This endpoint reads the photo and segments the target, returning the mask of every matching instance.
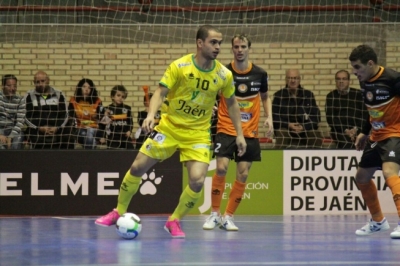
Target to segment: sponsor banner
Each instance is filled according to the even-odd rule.
[[[279,215],[283,213],[283,177],[283,152],[280,150],[269,150],[267,151],[262,151],[262,162],[253,162],[248,177],[246,185],[246,189],[241,201],[240,205],[235,214],[252,215]],[[209,214],[211,210],[211,193],[212,177],[215,172],[216,166],[216,160],[212,159],[210,163],[203,190],[203,194],[191,212],[191,214]],[[232,160],[229,165],[226,180],[225,190],[223,194],[221,206],[221,213],[225,210],[230,192],[236,177],[236,163]],[[186,187],[188,178],[186,169],[183,170],[183,186]]]
[[[44,150],[38,151],[30,150],[28,151],[1,151],[0,170],[0,215],[102,215],[116,207],[119,190],[122,180],[137,154],[137,151],[96,150],[92,151],[86,150]],[[182,165],[179,161],[179,153],[163,162],[157,164],[142,176],[142,181],[137,193],[132,199],[128,211],[140,214],[151,214],[170,213],[175,209],[182,190]]]
[[[350,150],[300,150],[296,151],[284,151],[283,180],[284,178],[284,214],[295,215],[332,214],[352,214],[356,213],[369,214],[369,213],[359,190],[356,185],[355,179],[358,163],[361,157],[362,152]],[[391,191],[385,184],[384,178],[381,171],[377,171],[374,176],[374,181],[377,187],[381,206],[384,213],[391,213],[396,212],[392,197]]]

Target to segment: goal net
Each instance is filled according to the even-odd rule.
[[[265,69],[269,76],[269,95],[273,99],[275,93],[287,85],[287,69],[299,69],[300,85],[313,93],[321,117],[316,130],[316,141],[301,144],[291,135],[284,135],[282,145],[275,145],[278,133],[271,139],[265,138],[264,113],[260,121],[260,138],[264,148],[282,148],[302,146],[306,148],[336,147],[337,143],[332,142],[330,130],[334,125],[328,125],[326,113],[326,96],[336,87],[335,74],[340,69],[351,71],[348,56],[352,49],[362,43],[370,44],[377,52],[380,64],[395,69],[400,68],[400,18],[398,14],[400,6],[397,0],[347,0],[320,1],[308,0],[300,1],[286,0],[282,1],[262,0],[170,0],[140,0],[42,1],[32,0],[20,1],[2,0],[0,4],[0,75],[12,74],[18,78],[18,94],[24,96],[35,87],[34,76],[39,70],[46,72],[50,80],[49,85],[63,92],[68,104],[76,89],[78,82],[84,78],[90,79],[94,82],[104,106],[110,106],[112,88],[122,84],[128,92],[125,104],[131,107],[133,126],[129,141],[135,142],[134,134],[139,126],[138,120],[140,112],[146,110],[143,87],[148,85],[150,92],[154,91],[168,64],[182,55],[195,52],[195,35],[199,25],[210,24],[217,26],[224,33],[224,42],[218,60],[227,65],[233,58],[230,48],[230,38],[237,33],[245,33],[253,40],[249,60]],[[352,75],[349,81],[350,87],[359,88],[357,80]],[[350,114],[354,114],[355,103],[346,107]],[[83,146],[77,142],[76,148]],[[122,121],[111,120],[117,124]],[[303,113],[303,118],[309,115]],[[72,141],[76,142],[76,135]]]

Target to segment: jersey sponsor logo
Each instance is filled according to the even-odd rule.
[[[367,100],[372,101],[373,101],[374,95],[373,97],[373,93],[368,91],[366,94],[366,96]]]
[[[188,76],[189,79],[194,79],[194,74],[192,73],[191,72]]]
[[[158,133],[153,137],[153,140],[160,144],[161,144],[165,141],[166,137],[164,134]]]
[[[247,113],[241,112],[241,121],[243,122],[247,122],[251,120],[252,116],[252,115],[251,113]]]
[[[376,92],[377,95],[382,94],[380,95],[385,95],[389,94],[389,91],[380,89],[377,89]]]
[[[185,63],[182,63],[178,64],[178,68],[179,68],[191,65],[191,63],[189,62]]]
[[[251,86],[257,86],[261,85],[261,82],[259,82],[253,81],[255,82],[251,82]]]
[[[253,106],[253,103],[252,102],[244,101],[239,101],[238,103],[240,108],[247,109],[245,108],[249,108]]]
[[[384,112],[376,110],[369,110],[369,113],[372,118],[379,118],[383,116],[384,114]]]
[[[261,89],[259,87],[253,88],[253,87],[249,90],[252,91],[258,91]]]
[[[242,77],[240,76],[236,76],[235,79],[240,80],[246,80],[250,78],[246,76]]]
[[[213,82],[216,86],[218,83],[218,79],[216,76],[213,80]]]
[[[195,149],[204,149],[202,148],[209,149],[210,147],[210,145],[206,144],[195,144],[197,145],[193,145],[192,148]]]
[[[387,100],[390,96],[391,95],[387,95],[383,96],[376,96],[376,100]]]
[[[385,122],[372,122],[371,124],[373,129],[376,130],[382,129],[386,127]]]
[[[122,111],[122,113],[126,114],[128,111],[126,108],[123,108]]]
[[[112,124],[114,126],[125,126],[128,124],[126,123],[128,122],[119,120],[117,121],[113,121]]]
[[[247,92],[248,88],[246,84],[239,84],[238,87],[237,86],[239,92],[243,93]]]
[[[165,141],[166,137],[165,135],[154,130],[150,133],[149,138],[150,138],[157,142],[158,143],[162,144]]]
[[[191,100],[193,100],[197,97],[200,92],[201,91],[193,91],[192,94]]]
[[[224,70],[223,69],[219,69],[221,70],[217,71],[217,75],[223,80],[225,81],[226,79],[226,74]]]
[[[198,105],[194,106],[190,106],[187,102],[183,100],[179,100],[179,104],[181,104],[181,106],[177,109],[175,110],[180,111],[182,111],[187,114],[190,114],[196,117],[200,117],[205,115],[206,112],[205,109],[200,109]]]

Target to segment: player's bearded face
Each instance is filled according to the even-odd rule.
[[[209,35],[206,39],[203,44],[202,51],[202,55],[207,59],[212,60],[216,59],[220,51],[220,47],[222,42],[222,34],[214,31],[209,31]]]

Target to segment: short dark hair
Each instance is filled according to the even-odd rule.
[[[82,90],[82,86],[86,83],[88,83],[91,89],[90,94],[90,95],[87,100],[92,104],[96,101],[99,96],[96,87],[94,83],[91,79],[83,78],[78,83],[74,94],[75,98],[75,101],[79,103],[79,102],[84,100],[83,92]]]
[[[210,32],[211,30],[216,32],[221,33],[217,28],[211,25],[202,25],[198,30],[196,36],[196,42],[199,38],[200,39],[204,41],[205,41],[209,34],[209,30]]]
[[[127,89],[122,85],[117,85],[113,87],[111,91],[110,96],[113,97],[116,95],[117,91],[119,91],[125,93],[125,98],[127,97],[128,93]]]
[[[367,45],[363,44],[364,45],[360,45],[355,48],[354,48],[349,57],[350,62],[351,61],[355,61],[360,60],[360,62],[364,65],[366,65],[371,59],[376,65],[378,62],[377,55],[373,48]]]
[[[232,47],[233,45],[234,41],[237,37],[239,40],[246,41],[247,41],[248,45],[248,48],[252,47],[251,46],[251,41],[247,35],[245,34],[235,34],[231,40]]]
[[[5,75],[3,75],[2,78],[2,86],[4,87],[6,85],[6,81],[9,79],[13,79],[17,82],[18,80],[15,75],[9,74]]]
[[[344,69],[337,71],[335,75],[335,79],[336,78],[337,74],[342,73],[342,72],[347,74],[347,77],[350,81],[350,72],[346,70],[342,70]]]

